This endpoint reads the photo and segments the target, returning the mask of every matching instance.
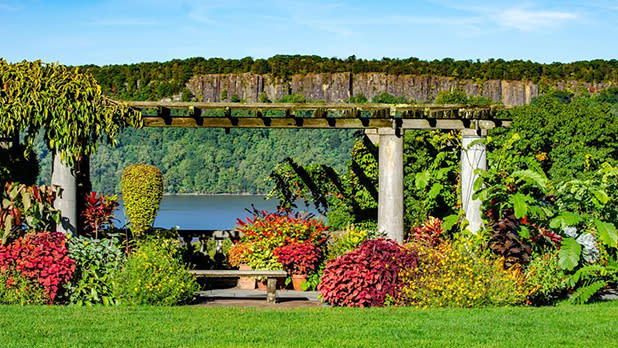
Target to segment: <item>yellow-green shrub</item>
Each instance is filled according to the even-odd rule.
[[[357,248],[361,243],[369,238],[370,233],[366,230],[351,224],[349,224],[341,234],[333,235],[329,243],[328,250],[328,260],[333,259],[353,250]]]
[[[186,303],[192,300],[195,292],[200,289],[194,278],[188,271],[187,267],[182,263],[177,240],[165,239],[148,239],[140,242],[138,248],[130,255],[123,268],[116,276],[114,283],[114,294],[120,304],[139,305],[174,305]]]
[[[126,215],[128,218],[131,229],[135,237],[141,237],[150,229],[155,220],[163,193],[163,180],[162,175],[158,168],[149,165],[141,164],[136,164],[130,166],[125,169],[122,175],[122,190]]]
[[[528,289],[528,299],[531,304],[538,305],[544,305],[553,303],[562,296],[567,287],[566,281],[568,277],[558,265],[558,254],[555,252],[535,256],[527,267],[526,272],[526,281]]]
[[[526,289],[523,275],[518,268],[504,269],[502,260],[492,260],[485,256],[476,255],[456,242],[447,241],[435,247],[423,245],[417,245],[418,261],[418,267],[404,271],[402,275],[403,285],[396,302],[401,305],[409,305],[423,308],[430,307],[473,307],[493,305],[504,305],[523,304],[526,298]]]

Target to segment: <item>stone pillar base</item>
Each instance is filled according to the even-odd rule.
[[[476,173],[477,169],[486,170],[487,168],[486,147],[484,141],[485,134],[473,129],[463,129],[462,134],[461,173],[461,196],[462,208],[468,221],[469,225],[468,229],[476,234],[482,228],[482,223],[481,201],[477,199],[472,199],[474,192],[473,185],[478,176]]]
[[[76,225],[77,219],[77,183],[76,178],[72,169],[61,161],[60,156],[54,154],[51,184],[60,187],[61,191],[54,202],[54,207],[60,211],[62,216],[61,222],[57,227],[57,231],[62,232],[66,234],[70,233],[76,235],[77,231]]]
[[[395,130],[390,128],[378,129],[379,145],[379,188],[378,211],[378,223],[377,228],[379,232],[385,233],[388,238],[395,240],[402,243],[404,238],[403,207],[403,134],[397,134]]]

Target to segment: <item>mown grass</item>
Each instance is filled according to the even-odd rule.
[[[561,305],[556,307],[530,308],[441,309],[421,310],[406,308],[381,308],[363,309],[341,308],[313,308],[291,309],[232,307],[124,307],[0,306],[0,347],[273,347],[539,347],[571,346],[576,347],[618,347],[618,302],[579,306]]]

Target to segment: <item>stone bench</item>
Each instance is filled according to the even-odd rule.
[[[277,278],[286,278],[288,273],[284,271],[264,270],[193,270],[189,272],[193,274],[197,277],[216,278],[227,278],[250,277],[263,277],[267,278],[267,303],[276,303],[276,292]]]

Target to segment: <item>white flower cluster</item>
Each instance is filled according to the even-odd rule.
[[[576,238],[577,234],[577,228],[572,226],[568,226],[568,227],[563,228],[563,233],[568,237],[572,238]]]
[[[600,256],[600,252],[597,247],[595,237],[590,233],[581,234],[578,238],[577,235],[577,228],[572,226],[567,227],[563,228],[563,233],[568,237],[572,238],[576,238],[576,242],[582,246],[582,255],[585,261],[589,263],[592,263],[598,260]]]

